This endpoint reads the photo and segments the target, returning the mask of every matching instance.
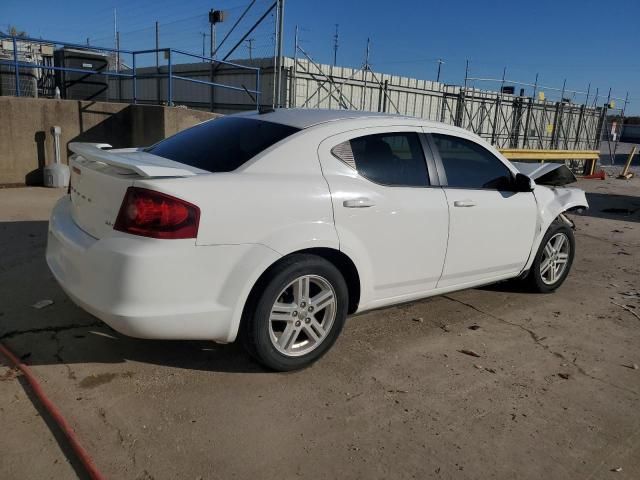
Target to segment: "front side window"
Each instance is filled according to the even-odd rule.
[[[246,118],[229,116],[205,122],[180,132],[146,149],[146,152],[210,172],[228,172],[234,170],[261,152],[283,139],[299,131],[299,129],[289,126],[271,122]]]
[[[511,188],[512,180],[512,173],[495,155],[475,142],[458,137],[438,134],[431,134],[439,152],[447,178],[447,183],[449,187],[481,189],[507,190]]]
[[[388,186],[428,186],[429,182],[425,157],[418,134],[414,132],[388,133],[363,136],[342,143],[336,146],[331,150],[332,154],[356,170],[362,176],[375,183]]]

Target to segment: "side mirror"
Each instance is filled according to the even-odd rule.
[[[517,173],[514,180],[514,190],[517,192],[530,192],[534,190],[535,184],[532,179],[525,175],[521,173]]]

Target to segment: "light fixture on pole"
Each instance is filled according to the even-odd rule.
[[[210,56],[212,57],[215,50],[216,43],[215,36],[215,25],[224,21],[225,19],[225,12],[221,10],[215,10],[211,9],[209,12],[210,34]]]

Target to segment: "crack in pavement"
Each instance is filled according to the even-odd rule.
[[[61,364],[64,365],[67,371],[67,377],[72,380],[76,380],[77,378],[71,366],[63,360],[62,355],[62,351],[65,349],[62,343],[58,337],[58,331],[52,333],[51,337],[55,342],[57,346],[57,350],[53,355],[56,360]]]
[[[551,349],[550,347],[542,342],[546,337],[541,337],[534,331],[520,324],[506,320],[479,308],[474,305],[460,300],[447,295],[442,295],[442,297],[465,306],[474,310],[479,313],[494,319],[502,323],[516,327],[524,331],[530,336],[534,343],[558,358],[571,363],[576,368],[578,372],[587,377],[609,386],[638,396],[640,393],[633,390],[607,381],[603,379],[590,374],[582,367],[576,363],[576,359],[570,360],[564,355]]]
[[[132,441],[128,441],[123,433],[121,428],[118,427],[112,423],[107,419],[106,410],[102,407],[98,407],[97,412],[102,421],[106,427],[114,430],[121,448],[122,447],[126,450],[129,457],[134,467],[136,466],[137,462],[136,456],[136,452],[134,448],[137,442],[137,439],[133,439]]]
[[[93,323],[79,324],[74,324],[62,326],[54,327],[47,327],[37,328],[26,330],[15,330],[6,332],[0,336],[0,341],[3,340],[26,334],[36,334],[52,332],[57,334],[58,333],[64,331],[76,329],[104,326],[104,322],[91,322]]]

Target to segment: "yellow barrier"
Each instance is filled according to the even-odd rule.
[[[498,149],[508,160],[521,160],[538,161],[542,163],[547,160],[591,160],[589,171],[590,176],[594,173],[596,164],[599,158],[599,150],[557,150],[535,149]]]

